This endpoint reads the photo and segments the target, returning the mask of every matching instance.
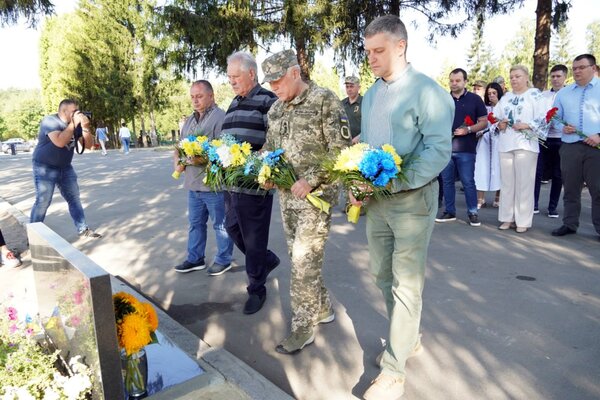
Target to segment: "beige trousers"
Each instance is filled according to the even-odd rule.
[[[537,160],[538,154],[527,150],[515,150],[507,152],[500,152],[500,175],[501,181],[499,215],[498,218],[500,222],[515,222],[518,227],[530,228],[532,225],[534,206],[534,189]]]

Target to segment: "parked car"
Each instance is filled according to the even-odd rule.
[[[16,151],[28,152],[31,151],[32,147],[31,143],[21,138],[11,138],[6,141],[2,142],[2,146],[1,150],[8,155],[11,151],[11,144],[15,144],[16,146]]]

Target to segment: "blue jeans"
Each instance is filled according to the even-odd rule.
[[[468,212],[470,214],[477,214],[477,193],[474,178],[474,174],[476,154],[464,152],[453,152],[449,163],[441,173],[443,182],[443,195],[445,203],[445,209],[446,213],[456,215],[455,197],[455,169],[457,170],[464,189],[465,196]]]
[[[124,152],[125,154],[129,153],[130,139],[131,138],[121,138],[122,143]]]
[[[207,237],[207,223],[209,216],[212,222],[216,237],[217,251],[214,262],[224,265],[230,265],[232,258],[233,246],[233,242],[229,237],[225,228],[225,217],[224,196],[222,192],[209,192],[189,191],[188,200],[189,225],[188,248],[188,256],[187,260],[192,263],[204,262]]]
[[[80,194],[75,171],[71,165],[61,168],[57,168],[33,161],[33,169],[34,183],[36,194],[36,199],[31,211],[30,222],[43,222],[45,218],[47,210],[51,203],[55,187],[57,185],[62,196],[68,204],[69,212],[79,233],[87,228],[84,213],[80,199]]]

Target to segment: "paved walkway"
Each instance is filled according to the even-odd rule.
[[[96,241],[78,239],[63,198],[56,194],[45,223],[111,273],[122,277],[161,305],[167,313],[212,346],[223,346],[295,398],[310,400],[359,398],[378,371],[372,361],[379,351],[387,327],[384,303],[368,272],[368,252],[364,230],[364,216],[357,226],[347,223],[337,207],[327,247],[324,272],[337,315],[335,323],[319,326],[315,343],[293,357],[275,353],[275,345],[287,334],[289,317],[289,268],[279,210],[276,204],[272,217],[270,247],[283,259],[267,284],[268,298],[263,310],[251,316],[242,315],[246,284],[242,255],[236,250],[233,270],[219,277],[210,277],[203,271],[180,275],[171,268],[184,259],[187,238],[186,195],[179,181],[172,180],[170,152],[137,150],[126,156],[113,151],[106,158],[95,152],[74,157],[88,223],[106,236]],[[534,217],[534,228],[524,235],[497,230],[497,209],[481,210],[482,227],[467,226],[463,194],[457,193],[459,221],[435,226],[429,255],[422,324],[424,354],[408,361],[406,399],[595,399],[600,397],[600,262],[600,244],[591,224],[589,196],[586,191],[579,234],[557,239],[548,233],[561,222],[541,214]],[[29,155],[0,156],[0,196],[28,216],[34,196]],[[19,246],[18,230],[8,228],[8,243]],[[209,257],[214,253],[214,235],[209,233]],[[542,204],[547,201],[548,187],[542,186]],[[4,231],[7,220],[0,209],[0,223]],[[0,280],[7,278],[6,272],[0,270]],[[523,275],[536,280],[522,280]]]

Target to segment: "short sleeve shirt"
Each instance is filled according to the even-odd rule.
[[[487,115],[487,110],[483,101],[479,96],[466,90],[459,98],[451,97],[454,99],[455,107],[455,111],[454,120],[452,128],[452,132],[456,129],[462,126],[467,126],[465,119],[468,115],[475,124],[479,118]],[[477,139],[475,131],[463,136],[454,136],[452,142],[452,152],[459,152],[476,153]]]
[[[59,147],[54,144],[48,136],[49,133],[56,131],[62,131],[67,127],[67,123],[63,122],[58,116],[58,114],[54,114],[43,118],[40,125],[38,140],[38,144],[35,149],[32,157],[33,161],[51,166],[57,168],[67,167],[71,164],[74,152],[75,142],[74,138],[64,147]]]

